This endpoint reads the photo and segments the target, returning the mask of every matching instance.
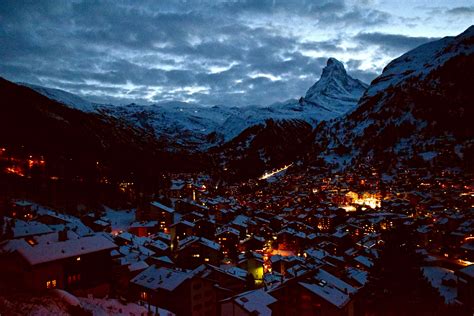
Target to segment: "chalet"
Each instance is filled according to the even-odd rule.
[[[234,218],[234,220],[229,225],[240,232],[240,237],[243,238],[248,234],[255,228],[256,228],[257,223],[247,216],[243,215],[239,215]]]
[[[179,222],[175,223],[170,226],[170,233],[172,242],[175,242],[186,238],[190,236],[194,235],[195,224],[186,220],[181,219]]]
[[[182,315],[215,315],[217,310],[216,293],[214,282],[199,276],[198,273],[202,270],[202,266],[193,271],[188,272],[161,267],[159,268],[153,265],[148,268],[139,274],[130,281],[130,289],[132,298],[143,302],[149,306],[151,305],[163,307],[179,316]]]
[[[300,277],[296,277],[284,283],[269,293],[278,300],[271,305],[272,315],[334,315],[349,316],[354,315],[354,302],[351,297],[357,292],[356,288],[324,270],[321,269],[304,274]]]
[[[220,304],[221,316],[233,315],[251,316],[256,315],[272,315],[272,311],[269,306],[277,301],[276,298],[271,295],[263,289],[259,289],[242,293],[227,299],[221,301]]]
[[[33,236],[48,234],[54,231],[48,226],[42,223],[35,221],[25,221],[17,219],[11,218],[5,218],[6,225],[5,232],[7,238],[15,239],[18,238],[27,238]]]
[[[249,251],[262,250],[264,246],[266,240],[262,237],[254,235],[251,235],[251,236],[241,241],[240,244],[241,251]]]
[[[248,275],[247,271],[237,268],[238,267],[221,268],[211,265],[206,264],[205,267],[198,275],[214,282],[215,285],[217,285],[217,296],[218,300],[221,300],[245,291],[249,286],[247,275]]]
[[[261,283],[263,280],[264,269],[263,264],[264,262],[263,257],[261,254],[254,252],[246,252],[246,253],[239,255],[238,262],[237,266],[240,268],[245,270],[252,275],[254,279],[257,284]]]
[[[140,237],[144,236],[148,236],[158,232],[159,228],[159,224],[158,221],[138,221],[132,223],[129,228],[129,232],[135,235]]]
[[[472,262],[474,261],[474,238],[471,237],[465,242],[461,245],[460,249],[461,253],[461,257],[465,260]]]
[[[150,218],[151,218],[158,221],[159,222],[159,226],[161,231],[166,231],[169,226],[174,223],[175,210],[174,209],[156,201],[154,201],[150,203]]]
[[[221,250],[219,244],[203,237],[190,236],[179,241],[177,250],[176,251],[176,259],[177,263],[180,267],[189,268],[194,268],[202,264],[206,264],[219,265],[222,258]]]
[[[177,179],[179,180],[173,180],[171,181],[171,185],[169,189],[169,193],[170,197],[175,198],[180,198],[184,197],[185,193],[185,181],[181,180]]]
[[[456,274],[458,277],[458,300],[460,301],[470,308],[474,310],[474,263],[456,272]]]
[[[209,214],[209,210],[208,208],[193,201],[178,200],[177,202],[176,200],[176,211],[181,214],[185,214],[190,213],[195,211],[204,214],[208,215]]]
[[[204,237],[210,239],[214,239],[216,230],[216,224],[214,220],[207,217],[203,217],[195,221],[196,229],[196,235]]]
[[[225,226],[218,229],[215,235],[215,237],[221,246],[222,251],[224,255],[232,257],[232,254],[236,255],[237,251],[237,247],[239,242],[240,231],[228,226]]]
[[[304,262],[306,260],[302,257],[296,256],[287,256],[275,255],[270,258],[270,259],[272,271],[277,272],[283,275],[285,275],[288,269],[289,269],[296,265]]]
[[[12,206],[11,205],[10,212],[6,214],[11,217],[25,220],[30,220],[34,218],[36,214],[36,209],[34,208],[32,203],[27,201],[21,200],[17,201],[13,201]]]
[[[34,237],[27,240],[23,239],[8,241],[3,248],[5,250],[1,257],[2,263],[2,273],[7,281],[13,281],[16,286],[30,290],[40,290],[56,288],[63,289],[79,294],[92,293],[96,295],[104,295],[108,293],[111,276],[112,260],[110,252],[118,247],[111,240],[101,234],[84,237],[80,237],[70,231],[64,231]]]

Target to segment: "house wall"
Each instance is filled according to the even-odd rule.
[[[248,312],[243,309],[237,304],[233,301],[232,300],[225,302],[220,305],[221,312],[220,313],[221,316],[246,316],[250,315]]]
[[[276,291],[271,293],[274,296],[279,300],[276,303],[272,304],[272,315],[297,315],[304,316],[308,315],[329,316],[354,316],[353,302],[349,302],[344,308],[340,309],[299,285],[295,283],[286,286]]]

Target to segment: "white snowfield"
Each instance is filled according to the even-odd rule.
[[[424,44],[406,53],[389,63],[384,69],[381,75],[375,79],[367,90],[364,96],[373,96],[384,90],[390,86],[396,86],[406,81],[407,79],[417,77],[422,81],[429,73],[445,63],[452,58],[461,54],[468,55],[474,54],[474,45],[466,43],[465,40],[474,37],[474,26],[471,26],[463,33],[455,37],[446,37],[439,40]]]

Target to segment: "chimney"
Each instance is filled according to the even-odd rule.
[[[64,229],[58,232],[58,241],[64,241],[68,240],[68,233],[67,235],[68,230],[66,226]]]

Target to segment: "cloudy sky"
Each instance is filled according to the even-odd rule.
[[[423,43],[439,37],[457,35],[474,22],[474,7],[472,0],[458,1],[359,0],[312,1],[270,0],[224,1],[211,0],[181,1],[71,1],[1,0],[0,5],[0,76],[13,81],[25,82],[58,88],[80,95],[92,101],[117,104],[134,103],[151,103],[166,100],[197,102],[204,105],[221,104],[235,105],[256,104],[267,104],[301,96],[319,77],[328,57],[336,57],[343,62],[351,75],[369,83],[390,60]]]

